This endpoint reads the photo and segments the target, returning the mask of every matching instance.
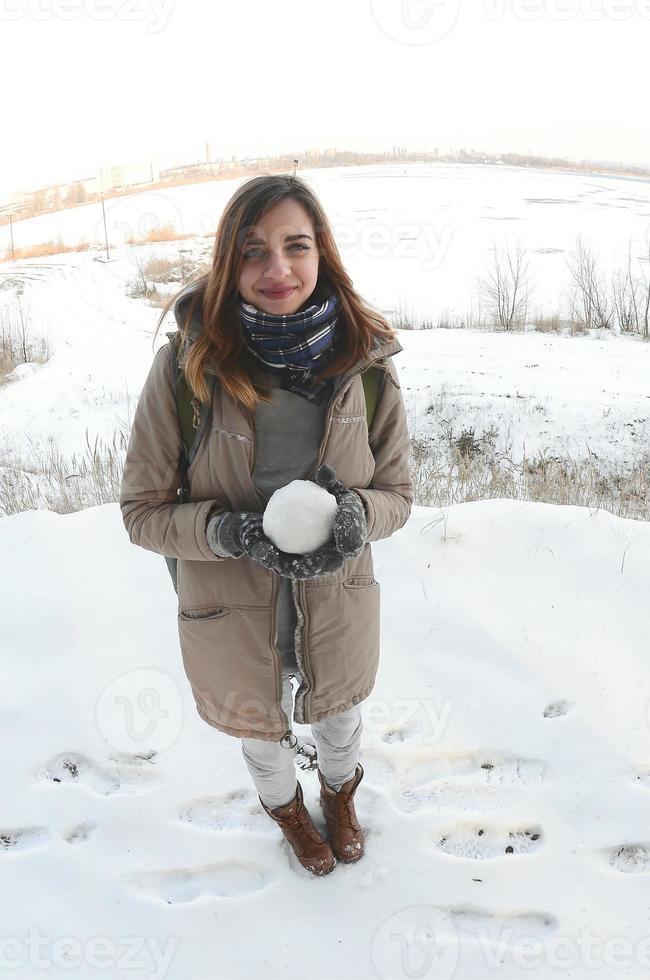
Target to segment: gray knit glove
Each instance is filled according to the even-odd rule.
[[[346,487],[338,480],[334,469],[331,465],[323,463],[317,470],[315,478],[316,483],[334,495],[338,505],[333,524],[333,534],[337,549],[346,559],[356,557],[364,547],[367,537],[367,524],[364,505],[360,495],[353,490]]]
[[[296,580],[308,579],[336,571],[344,564],[346,558],[337,551],[334,541],[330,540],[324,546],[306,554],[295,554],[278,551],[278,557],[270,567],[281,576]]]
[[[206,535],[209,546],[218,555],[220,547],[234,557],[238,557],[245,553],[265,567],[272,568],[281,554],[262,529],[263,514],[255,512],[236,511],[216,515],[209,520],[206,529]]]

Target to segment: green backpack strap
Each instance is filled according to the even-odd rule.
[[[167,333],[174,357],[173,362],[172,375],[178,419],[186,457],[188,457],[194,440],[195,433],[199,423],[200,413],[200,403],[191,390],[184,371],[179,365],[177,359],[182,337],[179,331]]]
[[[168,333],[174,358],[173,359],[172,375],[178,419],[182,439],[182,443],[178,465],[181,476],[182,484],[177,493],[180,502],[184,502],[189,496],[189,487],[187,477],[190,453],[194,440],[199,421],[200,404],[194,395],[187,381],[184,371],[179,365],[177,359],[181,337],[180,333]]]
[[[179,367],[176,385],[176,403],[181,432],[186,452],[189,455],[193,443],[198,421],[193,403],[193,394],[183,370]]]
[[[183,370],[177,366],[176,389],[176,402],[178,415],[186,456],[186,460],[192,446],[198,423],[198,417],[194,397]],[[371,365],[362,372],[362,380],[365,394],[367,426],[370,431],[374,416],[379,394],[380,383],[386,373],[381,368]]]
[[[379,387],[380,381],[384,374],[384,370],[372,365],[362,373],[362,380],[364,389],[366,404],[366,414],[368,431],[370,430],[374,416],[378,399]]]

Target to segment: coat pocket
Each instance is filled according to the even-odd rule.
[[[380,647],[380,584],[371,576],[350,576],[338,584],[319,590],[305,590],[307,605],[306,639],[304,643],[314,684],[313,691],[307,705],[308,710],[316,714],[349,701],[353,698],[366,697],[373,686],[378,666]]]
[[[379,586],[379,582],[372,576],[351,576],[341,582],[346,589],[360,588],[364,588],[372,586]]]
[[[210,605],[184,609],[181,609],[178,614],[180,619],[186,621],[196,621],[216,619],[226,615],[230,612],[230,607]]]
[[[271,646],[271,608],[225,606],[211,602],[182,608],[178,615],[178,630],[183,663],[199,712],[203,718],[234,735],[245,733],[251,737],[281,737],[286,730],[285,720],[282,716],[277,691],[276,662]]]

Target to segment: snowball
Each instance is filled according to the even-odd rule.
[[[280,550],[290,553],[303,554],[313,551],[326,543],[331,538],[334,516],[338,507],[335,496],[312,481],[294,480],[287,485],[276,490],[268,501],[263,517],[263,531]]]

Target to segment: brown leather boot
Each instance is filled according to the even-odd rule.
[[[360,859],[364,852],[364,836],[356,815],[352,798],[364,774],[362,766],[358,762],[355,775],[341,786],[337,793],[325,780],[319,767],[318,774],[321,786],[320,803],[325,816],[330,842],[336,858],[345,863],[351,863]]]
[[[289,803],[279,807],[270,808],[258,797],[265,811],[278,825],[303,867],[315,875],[327,875],[336,867],[336,859],[328,843],[317,830],[303,801],[302,787],[298,781],[296,795]]]

